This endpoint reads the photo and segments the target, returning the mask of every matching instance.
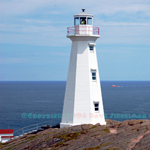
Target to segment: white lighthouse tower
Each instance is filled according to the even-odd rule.
[[[66,127],[83,124],[92,124],[101,123],[99,124],[104,125],[106,124],[104,114],[102,96],[100,82],[98,66],[97,62],[96,47],[95,41],[100,37],[99,32],[99,28],[97,27],[93,27],[93,17],[92,15],[85,12],[85,9],[82,9],[82,12],[76,15],[74,15],[74,26],[72,27],[68,27],[67,30],[67,37],[71,39],[72,43],[69,68],[67,81],[64,102],[62,120],[60,124],[60,127]]]

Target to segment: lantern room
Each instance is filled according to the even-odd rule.
[[[93,16],[91,14],[87,14],[85,11],[85,9],[82,9],[82,12],[76,15],[74,15],[74,23],[75,27],[77,25],[93,25]]]
[[[67,30],[67,34],[68,38],[70,36],[76,35],[74,36],[85,36],[90,35],[88,36],[98,35],[99,37],[99,28],[97,27],[93,27],[93,15],[89,14],[85,12],[85,9],[82,9],[82,12],[78,14],[74,15],[74,26],[72,27],[68,27]]]

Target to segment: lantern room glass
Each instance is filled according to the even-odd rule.
[[[92,25],[93,24],[92,17],[75,17],[74,20],[74,25]]]
[[[74,25],[79,25],[79,17],[75,17],[74,20]]]
[[[92,18],[87,17],[89,18],[87,18],[87,23],[88,25],[92,25]]]
[[[80,24],[82,25],[86,25],[86,17],[80,17]]]

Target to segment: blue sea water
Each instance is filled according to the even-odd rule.
[[[19,129],[33,124],[49,121],[49,124],[54,125],[60,122],[61,118],[66,82],[64,81],[35,81],[25,82],[17,81],[19,82],[11,81],[1,81],[0,84],[0,129],[5,129],[12,128],[15,132]],[[101,84],[105,116],[107,119],[111,119],[121,121],[128,119],[150,119],[150,81],[102,81]],[[119,85],[119,87],[112,87],[112,85]]]

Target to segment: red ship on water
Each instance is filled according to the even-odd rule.
[[[111,86],[114,87],[118,87],[120,86],[114,85]]]

